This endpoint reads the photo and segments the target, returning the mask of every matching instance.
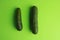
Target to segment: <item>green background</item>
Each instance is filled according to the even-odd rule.
[[[0,40],[60,40],[60,0],[0,0]],[[34,35],[36,34],[32,34],[32,33],[29,29],[29,8],[34,5],[38,7],[38,34]],[[17,8],[17,7],[21,8],[22,17],[23,29],[22,31],[17,31],[13,23],[15,22],[13,22],[14,20],[13,21],[14,13],[15,8]]]

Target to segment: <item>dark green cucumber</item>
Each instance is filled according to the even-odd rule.
[[[15,18],[14,16],[15,20],[15,25],[17,30],[20,31],[22,30],[22,21],[21,16],[21,12],[20,8],[16,8],[15,11]]]
[[[30,15],[29,13],[30,17],[30,20],[29,18],[30,22],[30,28],[32,32],[32,33],[37,34],[38,32],[38,15],[37,17],[38,13],[38,8],[36,6],[32,6],[30,9]]]

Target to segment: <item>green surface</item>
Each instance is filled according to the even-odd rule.
[[[60,40],[60,0],[0,0],[0,40]],[[29,8],[32,6],[34,5],[38,7],[38,34],[35,35],[33,34],[32,33],[29,29]],[[15,7],[16,8],[19,7],[20,7],[22,12],[22,18],[23,26],[23,30],[21,31],[17,31],[15,28],[15,27],[13,23],[13,19]]]

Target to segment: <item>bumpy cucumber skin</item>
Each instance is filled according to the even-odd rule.
[[[36,6],[32,6],[30,9],[30,20],[29,18],[30,22],[30,28],[33,34],[37,34],[38,32],[38,18],[37,13],[38,15],[38,10]]]
[[[21,12],[20,8],[16,8],[15,11],[14,21],[15,19],[14,23],[15,22],[16,29],[19,31],[23,30],[22,29],[22,21],[21,16]]]

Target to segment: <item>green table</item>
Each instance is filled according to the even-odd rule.
[[[0,0],[0,40],[60,40],[60,0]],[[38,7],[38,34],[36,34],[36,35],[32,33],[29,29],[29,8],[32,6],[34,5]],[[17,31],[14,25],[13,19],[14,13],[14,11],[16,7],[22,8],[21,9],[22,15],[21,13],[22,17],[22,21],[23,27],[22,31]]]

